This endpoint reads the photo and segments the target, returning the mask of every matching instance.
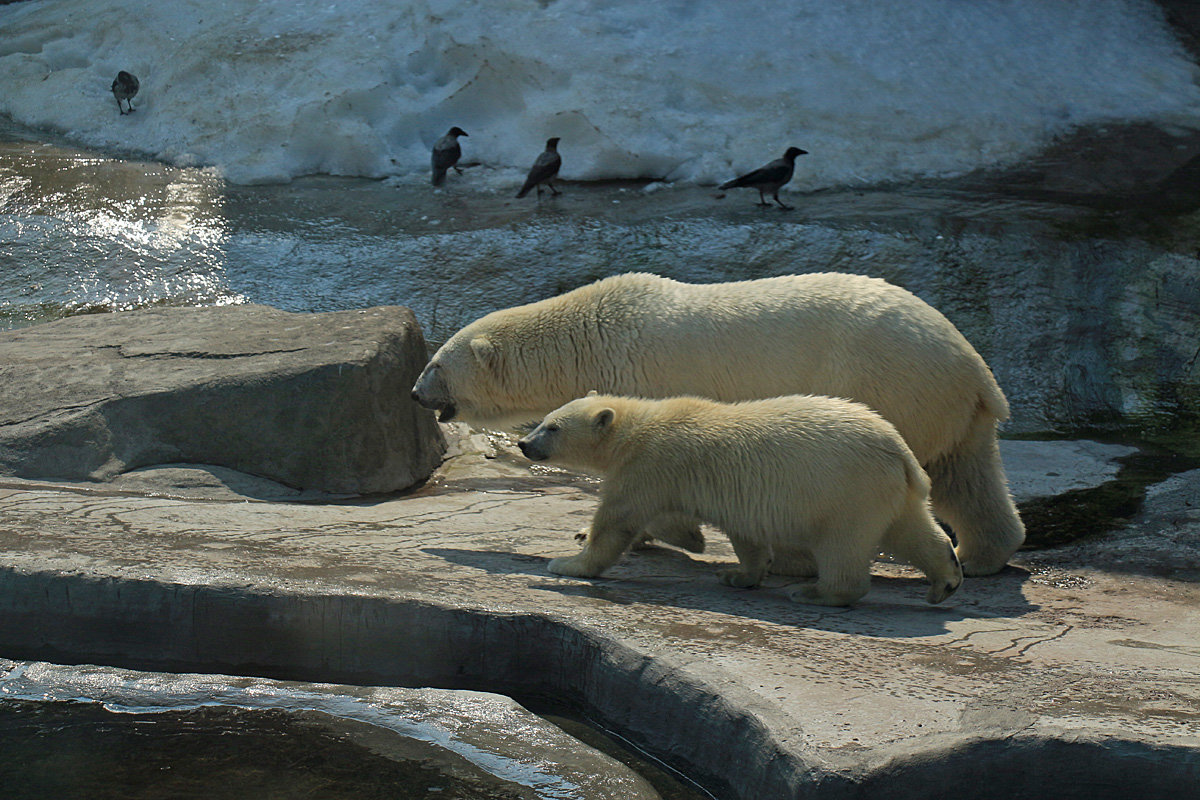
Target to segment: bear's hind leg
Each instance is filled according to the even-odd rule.
[[[793,549],[782,550],[776,547],[774,557],[770,569],[772,574],[795,577],[814,577],[818,574],[816,563],[810,552],[805,550]]]
[[[952,528],[958,541],[957,554],[965,575],[987,575],[1000,571],[1024,541],[1025,530],[1008,489],[995,434],[995,421],[990,415],[980,413],[968,434],[955,450],[925,466],[932,484],[930,497],[935,513]]]
[[[901,515],[889,528],[884,537],[882,546],[885,551],[915,566],[924,572],[930,584],[926,599],[930,604],[937,604],[951,596],[962,584],[963,572],[951,541],[934,519],[926,503],[911,498],[909,505]]]
[[[703,553],[705,548],[705,539],[700,527],[700,520],[690,515],[672,512],[658,515],[647,525],[635,543],[635,547],[642,546],[654,539],[693,553]]]
[[[874,538],[869,546],[863,545],[859,536],[852,532],[842,533],[831,532],[825,536],[825,540],[812,550],[817,569],[817,582],[800,585],[789,592],[790,599],[797,602],[834,606],[846,606],[861,598],[870,590],[870,564],[875,554]]]
[[[719,573],[719,579],[723,584],[737,588],[753,588],[760,585],[770,566],[772,557],[772,551],[770,546],[742,536],[730,534],[729,537],[739,561],[739,569],[724,570]]]

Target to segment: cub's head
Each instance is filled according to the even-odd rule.
[[[608,445],[619,413],[613,398],[597,395],[592,391],[587,397],[572,401],[552,412],[532,431],[518,441],[518,446],[529,459],[536,461],[547,461],[568,466],[596,469],[604,469],[608,460]]]

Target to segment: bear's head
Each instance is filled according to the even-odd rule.
[[[462,335],[465,329],[445,343],[429,361],[415,383],[412,392],[412,398],[422,406],[439,412],[439,421],[448,422],[462,415],[473,422],[479,415],[474,398],[478,396],[485,397],[495,392],[490,388],[496,371],[498,352],[487,336],[468,337]]]
[[[519,309],[495,312],[461,329],[438,349],[416,381],[411,395],[420,405],[438,411],[442,423],[458,418],[475,425],[496,428],[520,427],[534,422],[578,393],[565,388],[576,355],[563,356],[554,337],[542,336],[538,324],[512,319]]]
[[[550,413],[536,428],[517,442],[521,450],[530,460],[550,462],[576,468],[602,470],[609,464],[612,435],[619,411],[615,398],[600,396],[592,392],[586,397],[572,401]]]

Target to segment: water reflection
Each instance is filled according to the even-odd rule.
[[[28,141],[0,141],[0,327],[13,327],[77,313],[133,309],[150,305],[205,305],[243,302],[242,296],[231,290],[223,269],[228,232],[223,209],[223,182],[213,172],[97,157],[68,148]]]

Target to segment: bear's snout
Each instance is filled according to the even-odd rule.
[[[439,377],[436,365],[430,363],[421,373],[412,387],[411,396],[413,400],[423,407],[433,410],[440,410],[448,404],[448,392]]]
[[[538,448],[536,444],[531,441],[527,438],[523,438],[518,440],[517,444],[522,453],[529,459],[535,461],[545,460],[547,455]]]
[[[411,399],[424,408],[439,412],[438,418],[440,422],[449,422],[456,416],[457,409],[454,403],[440,397],[438,393],[430,388],[429,383],[423,374],[411,391]]]
[[[411,391],[411,399],[423,407],[436,411],[440,404],[431,396],[429,392],[423,390],[422,386],[418,383]]]

